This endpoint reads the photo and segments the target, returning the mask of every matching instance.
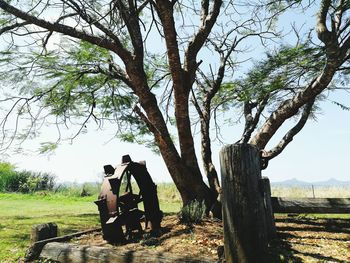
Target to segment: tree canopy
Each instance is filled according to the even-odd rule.
[[[211,126],[216,124],[218,112],[236,108],[244,118],[245,123],[240,142],[253,144],[263,151],[264,161],[276,157],[303,127],[313,110],[315,102],[326,89],[337,86],[336,80],[346,81],[348,68],[347,64],[350,44],[348,14],[350,6],[347,1],[284,1],[225,1],[219,0],[187,1],[115,1],[37,0],[33,1],[0,1],[0,32],[6,45],[2,47],[0,65],[4,96],[0,100],[6,109],[1,121],[2,133],[1,148],[6,149],[17,139],[23,140],[33,135],[43,123],[50,123],[59,129],[66,125],[79,127],[73,138],[85,130],[90,121],[102,126],[105,121],[115,123],[116,136],[126,141],[138,141],[153,147],[161,154],[185,204],[194,199],[205,200],[208,208],[214,203],[220,191],[218,176],[211,158]],[[309,35],[303,37],[294,26],[296,44],[283,44],[283,33],[278,30],[279,16],[297,9],[318,10],[317,20]],[[193,131],[193,125],[199,121],[201,128],[202,157],[210,188],[204,183],[196,155]],[[294,127],[285,135],[277,146],[269,150],[264,148],[281,126],[294,116],[300,116]],[[256,63],[248,73],[244,74],[240,70],[249,57],[249,48],[266,50],[266,58]],[[43,144],[43,151],[55,148],[56,143]],[[10,128],[11,119],[14,126]]]

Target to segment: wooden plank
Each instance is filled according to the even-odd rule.
[[[274,213],[318,213],[323,214],[321,213],[332,214],[345,214],[350,213],[350,198],[290,198],[272,197],[271,200]]]
[[[202,258],[193,258],[182,255],[177,255],[165,252],[163,253],[159,253],[144,251],[135,251],[125,250],[107,247],[89,246],[82,246],[66,243],[61,243],[55,242],[53,243],[49,243],[45,245],[40,256],[41,258],[54,260],[59,262],[82,263],[98,263],[102,262],[107,263],[111,262],[130,263],[165,263],[180,262],[197,263],[201,262],[206,263],[212,263],[215,261]]]

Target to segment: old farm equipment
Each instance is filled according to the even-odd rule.
[[[132,161],[129,155],[122,156],[122,163],[115,168],[110,165],[104,166],[105,174],[100,193],[97,201],[95,201],[99,211],[103,235],[103,238],[109,242],[114,243],[123,242],[141,234],[145,229],[150,228],[151,233],[155,233],[159,232],[162,215],[159,205],[156,186],[147,170],[144,162],[137,163]],[[133,190],[132,178],[134,178],[139,190],[137,194]],[[140,210],[137,206],[143,201],[144,211]],[[135,184],[133,188],[137,188]]]

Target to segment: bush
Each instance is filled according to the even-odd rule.
[[[11,179],[15,174],[15,168],[12,164],[5,162],[0,162],[0,191],[6,191],[6,189],[8,185],[11,181]]]
[[[4,162],[0,162],[0,191],[5,192],[17,192],[26,193],[38,191],[49,191],[53,189],[55,184],[55,176],[51,174],[47,173],[36,172],[26,171],[16,171],[14,166],[12,164]]]
[[[205,215],[205,211],[206,209],[204,201],[200,201],[194,200],[188,204],[181,209],[180,214],[180,221],[183,223],[189,224],[196,223],[200,223],[203,219]]]

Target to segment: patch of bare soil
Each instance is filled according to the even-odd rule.
[[[350,220],[346,219],[310,219],[299,217],[278,217],[276,221],[278,232],[278,237],[271,244],[270,248],[271,260],[268,262],[350,262]],[[115,247],[116,249],[141,251],[145,250],[157,252],[169,252],[185,256],[205,258],[210,259],[214,262],[218,260],[217,250],[219,246],[223,246],[223,235],[222,222],[210,219],[205,219],[201,224],[190,226],[181,224],[177,216],[173,215],[164,217],[162,224],[162,235],[156,238],[140,239],[128,244],[117,246],[111,245],[104,241],[100,233],[91,234],[74,239],[72,242],[83,245],[89,245]]]

